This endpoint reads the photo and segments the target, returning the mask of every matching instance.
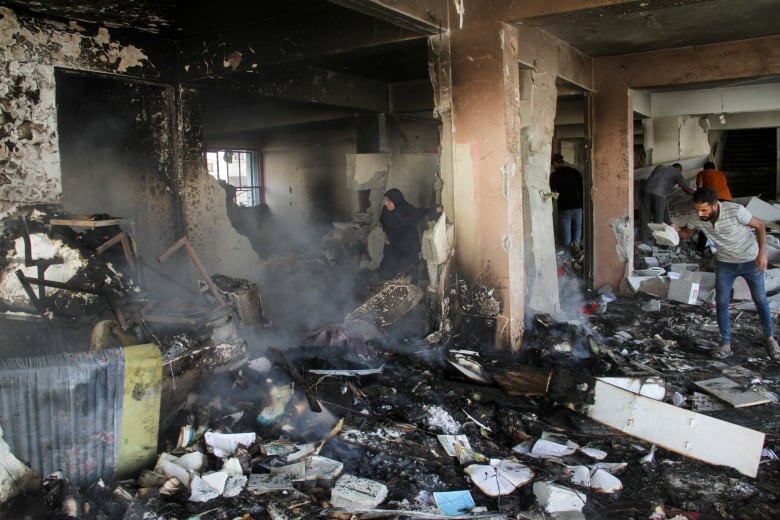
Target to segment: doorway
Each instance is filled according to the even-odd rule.
[[[171,120],[172,106],[171,87],[58,69],[55,73],[59,143],[61,156],[62,200],[64,210],[72,214],[86,216],[100,215],[123,219],[135,243],[137,256],[155,259],[177,239],[183,228],[174,173],[174,143]]]

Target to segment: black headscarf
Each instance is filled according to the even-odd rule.
[[[415,207],[406,200],[400,190],[392,188],[383,195],[395,204],[392,211],[383,206],[380,222],[389,242],[385,245],[383,263],[387,269],[393,266],[399,269],[403,269],[417,261],[420,250],[420,239],[418,231],[418,221],[430,211],[426,208],[420,209]]]

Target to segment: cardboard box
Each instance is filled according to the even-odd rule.
[[[699,284],[691,281],[680,279],[670,281],[667,298],[671,300],[689,304],[696,304],[698,300]]]
[[[700,269],[699,264],[687,263],[672,263],[670,266],[669,271],[679,273],[684,273],[687,271],[699,271]]]

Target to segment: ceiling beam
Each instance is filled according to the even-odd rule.
[[[346,108],[352,110],[387,113],[389,109],[387,85],[383,82],[305,66],[287,65],[263,70],[253,74],[215,84],[214,89],[225,99],[239,99],[246,104],[269,98],[281,100]],[[211,90],[209,83],[203,83],[207,90]]]
[[[273,23],[249,24],[242,32],[206,38],[190,38],[179,43],[180,81],[184,83],[206,78],[227,78],[243,72],[255,72],[269,66],[299,62],[315,63],[319,60],[350,53],[362,53],[369,54],[374,50],[421,37],[419,33],[410,31],[350,10],[342,9],[328,14],[327,21],[320,16],[302,17]]]
[[[422,34],[436,34],[447,30],[447,1],[435,2],[421,2],[417,0],[328,0],[332,3],[352,10],[357,11],[393,24],[399,27]]]

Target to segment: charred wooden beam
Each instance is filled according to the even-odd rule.
[[[129,266],[133,274],[136,275],[136,268],[133,251],[129,241],[127,233],[122,231],[102,244],[96,249],[96,254],[101,254],[117,243],[121,243],[124,255]]]
[[[224,307],[226,304],[219,290],[203,265],[189,241],[186,237],[182,237],[167,250],[157,258],[159,262],[163,263],[175,252],[180,248],[184,248],[193,265],[200,275],[202,279],[207,285],[212,294],[218,303],[220,307]]]

